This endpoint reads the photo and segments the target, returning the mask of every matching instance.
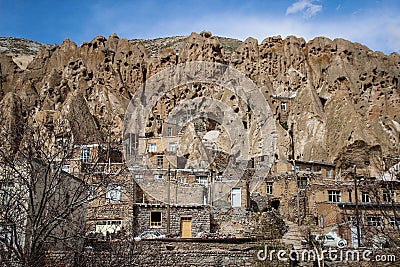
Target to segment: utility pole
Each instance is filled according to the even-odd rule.
[[[170,177],[171,179],[170,170],[170,164],[168,161],[168,182],[167,201],[167,234],[170,234]]]
[[[210,206],[213,206],[213,187],[212,189],[213,181],[213,171],[211,167],[210,172],[210,186],[209,184],[210,192]]]
[[[300,225],[301,225],[300,214],[300,207],[299,188],[299,184],[297,174],[295,158],[294,141],[294,123],[292,123],[291,126],[291,128],[289,132],[289,136],[291,137],[291,155],[294,172],[294,176],[296,184],[296,197],[297,215],[297,224]]]
[[[354,171],[353,176],[354,180],[355,192],[355,203],[356,215],[357,233],[357,242],[358,242],[357,246],[360,247],[361,241],[360,225],[359,216],[358,199],[358,189],[356,173],[356,165],[354,165]]]

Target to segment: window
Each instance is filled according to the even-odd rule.
[[[321,168],[322,170],[321,166],[317,166],[316,168],[316,172],[321,172]]]
[[[392,227],[396,227],[400,226],[400,219],[399,217],[395,218],[394,217],[390,217],[389,220],[389,222]]]
[[[155,174],[154,177],[156,179],[163,179],[163,174]]]
[[[155,143],[149,143],[148,146],[148,152],[156,152],[157,148]]]
[[[135,174],[134,177],[136,179],[143,179],[143,174]]]
[[[395,200],[395,194],[394,190],[384,190],[383,193],[383,201],[386,202],[394,202]]]
[[[272,194],[273,192],[273,182],[266,182],[266,194]]]
[[[375,226],[375,227],[383,225],[382,224],[382,218],[378,216],[368,216],[367,219],[367,225],[370,226]]]
[[[341,192],[338,190],[328,190],[328,201],[331,202],[340,202],[341,198]]]
[[[112,202],[116,202],[120,201],[120,186],[116,184],[110,184],[107,186],[106,201],[108,203]]]
[[[172,129],[173,128],[169,127],[167,129],[167,136],[170,137],[172,136]]]
[[[208,177],[206,176],[198,176],[200,177],[196,177],[197,182],[198,184],[207,185],[208,183]]]
[[[299,173],[301,170],[300,166],[295,166],[296,173]]]
[[[81,149],[81,151],[80,158],[82,162],[87,163],[89,162],[90,156],[90,149],[88,148],[85,148]]]
[[[362,200],[360,201],[367,203],[371,202],[371,200],[370,196],[368,192],[362,192]]]
[[[306,188],[307,184],[307,178],[299,177],[297,181],[297,184],[298,188],[302,189]]]
[[[281,110],[284,111],[286,111],[286,102],[281,102],[281,106],[280,104],[281,108]]]
[[[181,183],[186,183],[186,178],[181,178],[183,177],[179,178],[178,177],[178,182]]]
[[[231,206],[234,207],[241,207],[241,188],[232,188],[231,191]]]
[[[157,168],[162,168],[163,166],[163,156],[162,155],[158,155],[157,158]]]
[[[153,227],[161,227],[162,225],[162,215],[161,211],[151,211],[150,214],[150,226]]]
[[[177,147],[177,142],[172,142],[170,143],[169,144],[169,151],[171,152],[175,152]]]
[[[326,178],[329,178],[327,179],[331,178],[331,169],[327,168],[326,171]]]
[[[94,187],[93,185],[89,185],[87,188],[88,192],[88,198],[86,199],[91,200],[94,198]]]
[[[311,172],[311,167],[307,166],[306,168],[306,172]]]
[[[61,170],[65,172],[70,173],[70,165],[62,165]]]

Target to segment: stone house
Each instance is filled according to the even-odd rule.
[[[169,207],[163,203],[159,204],[149,203],[137,203],[134,208],[136,227],[139,233],[148,230],[158,230],[164,233],[174,234],[184,238],[199,237],[203,234],[210,232],[210,209],[205,205],[178,205],[174,204]]]
[[[272,174],[267,176],[264,181],[256,191],[260,194],[269,197],[271,207],[279,210],[283,216],[293,221],[298,221],[302,224],[311,226],[315,231],[322,232],[336,231],[352,245],[356,245],[355,226],[356,210],[358,210],[362,236],[368,237],[378,227],[382,228],[386,226],[381,233],[389,234],[399,223],[400,219],[396,216],[400,211],[400,200],[396,197],[400,192],[400,180],[387,180],[380,178],[359,176],[355,177],[350,173],[340,176],[336,175],[333,164],[312,161],[308,162],[302,161],[296,161],[296,174],[289,162],[278,162],[272,169]]]

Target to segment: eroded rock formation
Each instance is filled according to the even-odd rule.
[[[74,121],[77,132],[82,131],[81,137],[76,137],[79,142],[105,141],[111,139],[120,142],[122,138],[124,113],[131,97],[146,80],[159,71],[180,63],[199,60],[223,63],[232,66],[247,75],[259,88],[270,105],[276,120],[278,139],[274,153],[277,159],[287,159],[291,153],[289,129],[293,128],[295,157],[304,160],[330,161],[345,169],[355,164],[362,168],[374,171],[382,164],[381,158],[385,156],[398,156],[400,152],[400,87],[399,82],[400,56],[396,53],[389,55],[372,51],[363,45],[340,39],[331,40],[323,37],[318,37],[307,42],[303,39],[290,36],[284,39],[278,36],[266,38],[260,44],[251,37],[243,42],[213,36],[206,31],[200,34],[193,33],[188,37],[174,37],[147,41],[123,39],[114,34],[107,38],[100,36],[79,46],[67,39],[60,45],[44,46],[26,66],[16,63],[10,55],[0,54],[0,112],[3,125],[15,128],[16,121],[27,121],[37,113],[59,111],[63,119]],[[179,94],[179,100],[190,99],[197,95],[207,96],[213,91],[209,85],[199,86],[183,86]],[[224,102],[236,109],[246,125],[250,120],[246,116],[252,111],[233,96],[226,96]],[[155,110],[153,116],[165,116],[164,112],[173,108],[176,101],[167,96],[162,99],[165,108]],[[284,101],[288,108],[283,111],[281,105]],[[150,122],[149,129],[154,129]]]

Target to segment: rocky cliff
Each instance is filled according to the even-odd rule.
[[[308,42],[301,38],[290,36],[284,39],[280,37],[268,37],[259,44],[257,40],[249,38],[242,42],[234,39],[215,37],[206,31],[199,34],[193,33],[187,37],[175,37],[150,40],[129,40],[121,38],[114,34],[107,38],[100,36],[79,46],[67,39],[62,44],[53,46],[33,45],[29,52],[19,51],[18,57],[10,52],[12,47],[0,43],[6,52],[0,53],[0,117],[2,124],[12,129],[21,129],[17,122],[32,123],[38,115],[48,116],[47,123],[55,123],[56,118],[64,118],[70,121],[79,142],[102,142],[111,138],[120,143],[122,136],[124,114],[130,99],[137,89],[150,77],[161,70],[179,63],[201,60],[227,64],[246,74],[259,88],[270,105],[276,120],[278,139],[275,157],[286,160],[291,153],[289,130],[293,129],[294,155],[297,159],[335,162],[339,168],[346,169],[355,164],[360,168],[373,171],[381,166],[383,156],[400,156],[400,87],[399,82],[400,56],[396,53],[389,55],[372,51],[363,45],[340,39],[331,40],[323,37],[318,37]],[[209,94],[218,94],[217,98],[231,106],[240,117],[244,118],[249,111],[238,99],[222,91],[216,93],[211,84],[202,86],[194,84],[175,88],[170,95],[162,98],[157,106],[162,108],[154,109],[152,116],[163,119],[177,104],[176,99],[183,100]],[[147,130],[157,132],[157,124],[150,121]],[[30,56],[22,63],[17,59],[22,56]]]

